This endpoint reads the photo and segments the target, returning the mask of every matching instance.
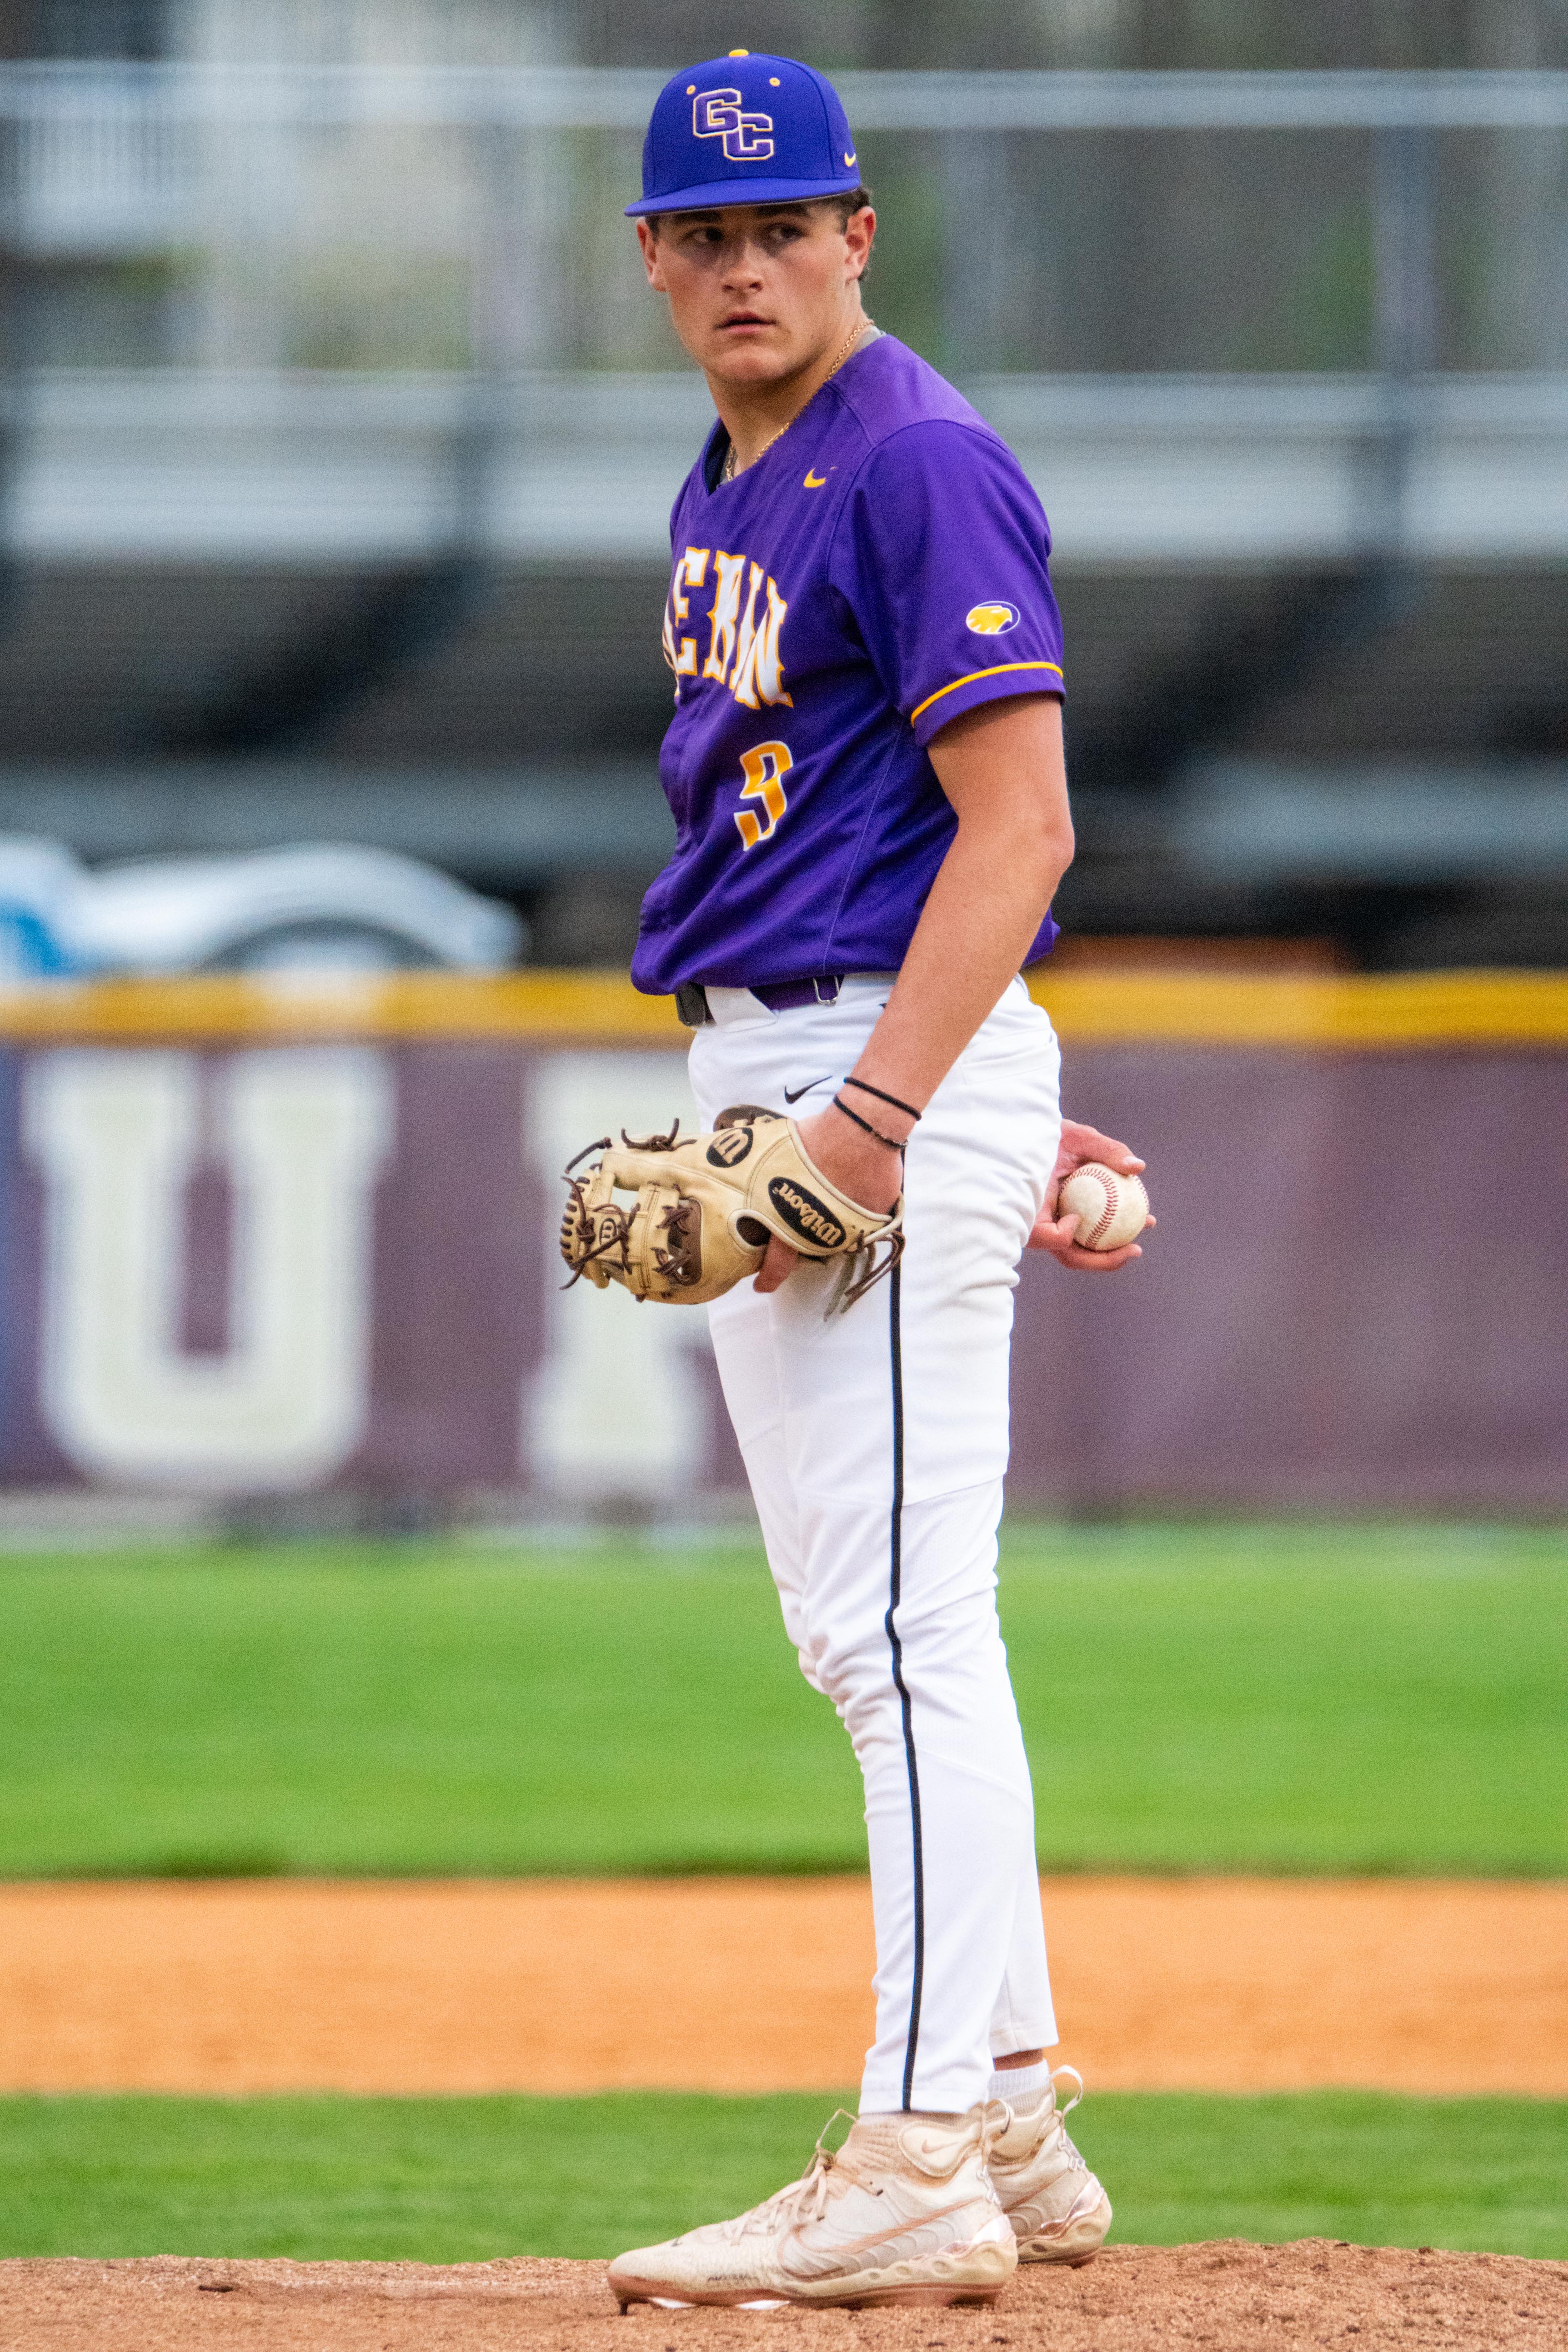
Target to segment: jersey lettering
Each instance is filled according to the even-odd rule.
[[[732,555],[718,550],[714,557],[716,583],[710,620],[709,649],[702,671],[703,677],[724,681],[734,656],[742,582],[748,559],[742,554]]]
[[[679,679],[699,675],[697,640],[680,632],[689,616],[690,600],[685,591],[708,585],[710,558],[712,589],[706,656],[700,675],[727,687],[742,705],[752,709],[780,703],[793,707],[793,698],[784,688],[781,635],[789,606],[771,576],[747,555],[688,546],[676,562],[665,610],[662,640],[665,659]]]
[[[689,616],[689,598],[680,593],[682,586],[698,587],[702,586],[710,551],[688,547],[676,565],[667,605],[663,631],[664,657],[678,677],[696,675],[697,667],[696,639],[685,635],[677,639],[677,631]]]
[[[787,801],[781,779],[793,767],[793,755],[785,742],[774,740],[752,748],[741,755],[741,763],[747,781],[740,795],[742,802],[760,801],[765,814],[762,820],[751,809],[742,807],[735,813],[735,821],[745,851],[770,838],[787,810]]]
[[[750,593],[740,625],[736,656],[729,680],[730,689],[739,702],[755,710],[763,703],[793,705],[792,698],[784,690],[779,634],[788,607],[771,577],[764,575],[759,564],[751,564]],[[757,598],[765,580],[765,593],[761,618],[756,617]]]

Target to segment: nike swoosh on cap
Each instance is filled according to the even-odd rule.
[[[806,1093],[822,1085],[831,1081],[831,1073],[792,1091],[787,1087],[784,1089],[784,1098],[786,1103],[793,1104]]]

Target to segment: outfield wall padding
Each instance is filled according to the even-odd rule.
[[[1031,1266],[1019,1288],[1014,1382],[1015,1496],[1090,1510],[1110,1504],[1489,1510],[1553,1514],[1568,1506],[1568,1130],[1565,1055],[1453,1052],[1342,1055],[1128,1047],[1068,1051],[1063,1082],[1068,1105],[1142,1151],[1160,1227],[1134,1273],[1101,1281]]]
[[[523,1514],[721,1511],[744,1494],[699,1311],[637,1307],[622,1293],[562,1292],[554,1244],[564,1158],[608,1129],[690,1117],[678,1033],[668,1021],[525,1023],[363,1019],[328,1010],[204,1025],[179,982],[176,1012],[143,997],[135,1020],[12,1027],[0,1054],[1,1484],[257,1496],[349,1490],[398,1499],[451,1496]],[[1017,1294],[1012,1503],[1024,1510],[1382,1508],[1555,1515],[1568,1507],[1568,1392],[1563,1350],[1568,1249],[1568,1036],[1306,1046],[1252,1034],[1104,1039],[1088,1020],[1065,1024],[1067,1106],[1143,1151],[1161,1225],[1138,1268],[1101,1280],[1027,1260]]]

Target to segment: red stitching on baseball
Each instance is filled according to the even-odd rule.
[[[1117,1180],[1113,1172],[1107,1169],[1103,1172],[1107,1186],[1107,1205],[1100,1218],[1081,1245],[1093,1248],[1102,1234],[1106,1232],[1114,1221],[1121,1205]]]

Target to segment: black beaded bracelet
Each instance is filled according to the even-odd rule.
[[[860,1129],[888,1149],[902,1153],[906,1146],[884,1135],[843,1101],[841,1095],[835,1095],[832,1105]]]
[[[918,1123],[923,1114],[912,1107],[867,1082],[849,1076],[844,1083],[874,1097],[890,1107],[900,1109]]]

